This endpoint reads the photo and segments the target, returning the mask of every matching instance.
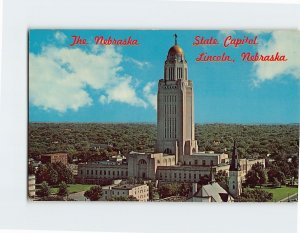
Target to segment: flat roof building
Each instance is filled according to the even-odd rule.
[[[48,163],[57,163],[61,162],[62,164],[67,165],[68,163],[68,157],[67,153],[52,153],[50,154],[42,154],[41,157],[41,162],[45,164]]]
[[[128,199],[128,198],[132,197],[136,198],[137,201],[145,202],[149,200],[149,189],[148,185],[144,184],[119,184],[121,185],[113,186],[109,186],[103,187],[102,196],[101,200],[114,200],[114,198],[118,198],[121,200],[123,200],[119,198],[124,198],[124,200]]]

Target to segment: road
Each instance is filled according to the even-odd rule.
[[[297,201],[298,199],[298,193],[294,193],[296,194],[290,195],[290,196],[283,199],[278,202],[294,202],[296,198]]]
[[[81,191],[83,192],[80,192],[69,194],[69,198],[72,199],[74,199],[76,201],[87,201],[87,200],[84,196],[84,192],[86,191]]]

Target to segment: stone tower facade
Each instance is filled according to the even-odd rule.
[[[229,188],[229,193],[234,197],[235,197],[239,196],[242,192],[242,178],[241,169],[239,161],[237,148],[236,146],[236,142],[234,142],[234,144],[231,162],[229,170],[229,184],[228,182]]]
[[[175,45],[170,48],[164,66],[164,79],[159,80],[158,86],[157,107],[157,133],[156,152],[160,152],[168,154],[174,154],[176,159],[176,164],[180,164],[183,163],[183,156],[190,155],[194,152],[198,152],[198,146],[194,136],[194,103],[193,84],[191,80],[188,80],[188,67],[187,62],[185,59],[183,50],[177,43],[177,37],[175,34]]]

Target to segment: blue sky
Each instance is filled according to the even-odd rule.
[[[163,66],[169,49],[174,43],[173,33],[178,34],[178,44],[183,48],[189,69],[189,79],[193,80],[195,100],[195,123],[299,123],[300,115],[300,68],[299,59],[300,55],[298,46],[300,37],[299,31],[209,31],[195,30],[191,31],[173,30],[166,31],[146,30],[30,30],[29,38],[29,122],[156,122],[156,103],[157,83],[163,76]],[[242,62],[239,55],[243,52],[248,52],[269,55],[279,52],[288,58],[288,62]],[[139,41],[140,46],[112,46],[94,45],[94,36],[101,36],[119,39],[125,39],[130,36]],[[241,38],[258,36],[258,45],[243,45],[236,48],[232,47],[224,48],[223,41],[229,34],[234,38]],[[194,60],[203,52],[212,55],[220,55],[224,52],[232,57],[236,62],[198,62]],[[196,35],[202,36],[208,39],[212,37],[216,38],[220,44],[216,46],[192,46]],[[71,47],[73,34],[87,40],[88,45],[76,45]]]

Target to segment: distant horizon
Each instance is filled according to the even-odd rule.
[[[158,123],[156,122],[120,122],[102,122],[92,121],[88,122],[84,121],[63,121],[59,122],[49,121],[30,121],[27,123],[44,123],[63,124],[72,124],[70,123],[77,124],[148,124],[155,125]],[[205,122],[203,123],[195,122],[195,125],[204,125],[215,124],[234,125],[300,125],[300,123],[235,123],[217,122]]]

